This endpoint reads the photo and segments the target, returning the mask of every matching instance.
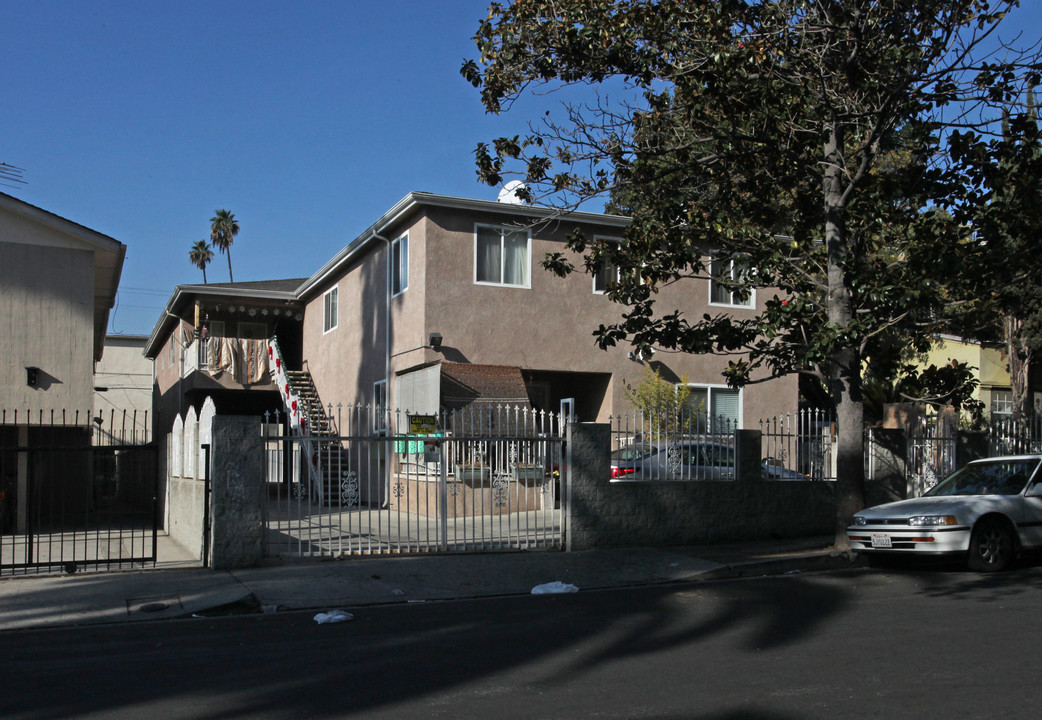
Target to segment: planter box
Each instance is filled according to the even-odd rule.
[[[463,482],[472,483],[477,482],[482,483],[489,480],[491,476],[491,468],[485,466],[471,467],[458,465],[454,467],[454,472],[456,480]]]
[[[543,480],[545,476],[545,469],[543,465],[539,464],[520,464],[512,467],[511,472],[513,479],[522,482],[530,482]]]

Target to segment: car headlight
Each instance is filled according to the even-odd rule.
[[[924,516],[915,516],[908,518],[908,524],[914,527],[933,526],[956,525],[957,523],[955,516],[947,515],[928,515]]]
[[[866,518],[862,516],[855,515],[852,520],[852,524],[856,526],[863,526],[867,524]]]

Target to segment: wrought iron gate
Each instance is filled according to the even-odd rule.
[[[956,469],[957,447],[957,435],[956,430],[936,421],[923,423],[908,434],[908,464],[910,497],[919,497]]]
[[[265,553],[270,556],[339,556],[441,552],[542,549],[559,549],[564,545],[560,494],[567,480],[563,454],[564,440],[557,416],[523,409],[485,408],[477,412],[431,416],[401,416],[401,422],[390,422],[368,408],[352,408],[344,431],[320,435],[288,435],[267,439],[265,456],[267,487]],[[392,432],[393,427],[414,431]]]
[[[158,521],[158,454],[155,444],[95,446],[68,441],[76,439],[65,433],[65,444],[0,445],[0,575],[57,570],[109,569],[155,563]]]

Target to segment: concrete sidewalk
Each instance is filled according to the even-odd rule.
[[[371,605],[529,594],[535,586],[558,581],[588,590],[850,567],[855,561],[849,553],[837,553],[829,547],[831,537],[679,548],[623,548],[570,553],[552,551],[391,557],[333,560],[291,560],[274,562],[255,568],[230,571],[209,570],[165,540],[155,569],[129,571],[7,577],[0,579],[0,630],[257,612],[345,609]]]

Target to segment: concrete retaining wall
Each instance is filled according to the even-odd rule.
[[[759,474],[759,431],[744,431],[739,440],[739,480],[732,482],[690,481],[664,482],[610,482],[610,426],[603,424],[585,424],[572,427],[571,449],[572,475],[567,543],[568,549],[577,551],[602,547],[676,545],[823,535],[834,532],[835,498],[833,483],[809,481],[761,481]]]
[[[264,500],[263,444],[257,417],[215,416],[213,421],[211,473],[212,537],[210,548],[210,566],[214,569],[226,569],[252,566],[260,563],[262,556],[262,508]]]
[[[201,480],[177,478],[171,478],[168,483],[167,520],[167,529],[171,538],[198,559],[202,558],[204,543],[205,483]]]

